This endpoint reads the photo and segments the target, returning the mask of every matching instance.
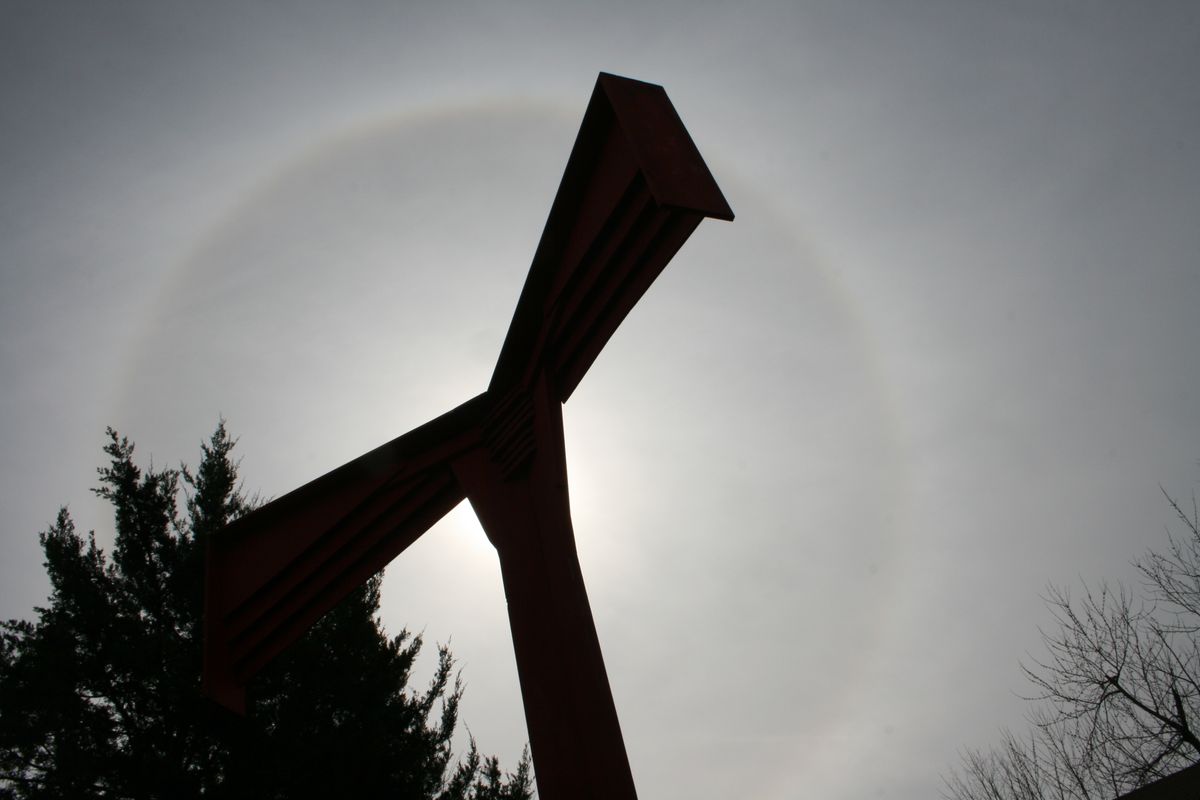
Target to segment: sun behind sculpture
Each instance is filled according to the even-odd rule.
[[[374,574],[466,498],[499,556],[539,793],[543,799],[637,797],[575,547],[568,490],[562,408],[623,320],[705,216],[731,220],[734,216],[661,86],[600,74],[487,389],[452,410],[238,520],[210,543],[206,581],[205,689],[214,699],[239,712],[245,707],[245,683],[350,591]]]

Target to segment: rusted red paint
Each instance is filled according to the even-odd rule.
[[[661,86],[601,73],[597,81],[488,389],[450,412],[293,491],[237,521],[212,540],[207,553],[204,686],[211,698],[242,714],[248,680],[344,597],[385,565],[466,497],[499,554],[539,794],[543,800],[636,798],[636,794],[576,552],[569,507],[561,409],[617,327],[704,217],[733,220],[733,214]]]

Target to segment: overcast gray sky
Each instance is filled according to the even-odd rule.
[[[733,224],[705,222],[619,331],[565,409],[572,501],[579,551],[639,791],[643,798],[931,798],[962,746],[987,746],[1001,725],[1021,726],[1019,659],[1037,648],[1045,585],[1131,576],[1129,560],[1164,541],[1170,516],[1158,486],[1186,498],[1200,476],[1200,313],[1200,4],[1184,2],[990,2],[292,3],[0,3],[0,617],[28,616],[47,592],[36,539],[62,504],[111,542],[108,512],[90,495],[106,424],[128,434],[157,466],[195,460],[221,414],[240,441],[246,487],[275,497],[454,406],[485,387],[598,70],[663,83],[738,216]],[[451,643],[469,682],[463,716],[483,748],[513,765],[526,738],[496,559],[465,503],[387,570],[384,620]]]

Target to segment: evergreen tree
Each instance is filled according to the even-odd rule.
[[[404,630],[389,639],[378,620],[380,578],[376,576],[323,618],[308,635],[264,671],[251,688],[251,711],[246,719],[232,717],[200,694],[203,560],[207,539],[254,504],[240,490],[232,441],[222,422],[203,449],[198,469],[141,469],[133,462],[134,445],[110,429],[96,493],[110,502],[115,514],[115,540],[111,558],[97,546],[94,534],[79,535],[66,508],[40,538],[52,589],[46,607],[35,609],[36,620],[0,622],[0,798],[169,798],[214,797],[297,798],[353,795],[410,800],[524,800],[533,794],[527,756],[513,774],[503,775],[495,758],[481,758],[474,742],[460,760],[450,747],[462,691],[449,650],[440,648],[435,676],[423,691],[407,687],[422,641]],[[183,514],[176,505],[181,489],[186,497]]]

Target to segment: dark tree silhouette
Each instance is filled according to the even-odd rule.
[[[256,681],[248,718],[234,718],[200,693],[203,564],[206,540],[254,504],[240,490],[232,441],[222,422],[203,449],[198,469],[140,469],[133,460],[134,445],[110,429],[96,493],[110,502],[115,513],[115,543],[110,557],[97,546],[94,534],[79,535],[66,508],[40,537],[52,590],[46,607],[35,609],[35,620],[0,622],[0,798],[370,797],[431,800],[522,800],[533,795],[527,756],[510,775],[502,772],[495,758],[481,758],[473,740],[461,759],[451,749],[462,690],[450,651],[440,647],[435,675],[422,691],[407,686],[423,640],[404,631],[388,638],[378,619],[380,578],[376,576],[331,612]],[[181,490],[186,500],[182,515],[176,505]]]
[[[1033,688],[1030,732],[1023,737],[1004,731],[1000,746],[989,751],[969,750],[946,782],[946,796],[952,800],[1109,800],[1200,762],[1200,520],[1194,498],[1190,510],[1167,495],[1167,500],[1184,532],[1172,536],[1166,553],[1150,552],[1134,563],[1142,576],[1142,594],[1108,584],[1086,587],[1076,596],[1063,589],[1051,588],[1046,599],[1056,625],[1043,633],[1046,655],[1023,666]]]

